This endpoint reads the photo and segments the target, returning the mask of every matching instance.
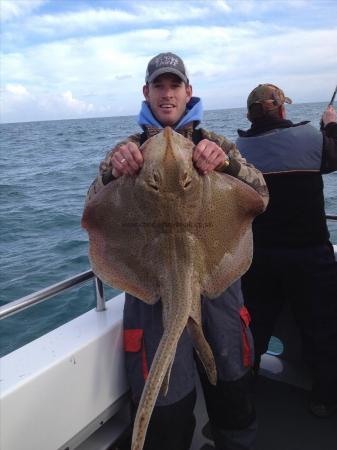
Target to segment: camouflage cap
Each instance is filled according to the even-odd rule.
[[[247,104],[248,110],[255,104],[261,104],[264,112],[276,109],[277,108],[285,103],[291,104],[292,100],[284,95],[284,93],[281,89],[276,86],[272,84],[260,84],[250,93],[247,100]]]
[[[178,56],[172,53],[168,52],[169,53],[161,53],[156,56],[150,60],[148,64],[145,79],[145,83],[151,83],[154,79],[163,74],[167,73],[171,73],[177,75],[184,83],[188,84],[189,82],[186,69],[183,60]]]

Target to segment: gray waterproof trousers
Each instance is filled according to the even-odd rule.
[[[213,351],[218,374],[217,386],[210,385],[202,367],[193,350],[193,343],[186,329],[179,340],[170,378],[169,390],[166,396],[159,394],[150,423],[144,450],[158,450],[158,436],[162,436],[160,443],[161,450],[188,450],[193,436],[194,424],[193,410],[195,402],[195,384],[198,370],[202,384],[213,437],[218,450],[253,450],[256,434],[256,422],[255,411],[250,394],[251,384],[251,368],[253,364],[253,342],[249,327],[249,315],[243,304],[240,281],[237,281],[221,295],[214,299],[202,298],[202,317],[204,334]],[[148,305],[127,293],[124,311],[124,344],[126,355],[126,367],[134,404],[138,404],[146,378],[163,331],[161,314],[162,310],[160,301],[154,305]],[[175,419],[175,411],[179,411],[174,433],[167,436],[163,434],[168,427],[172,430],[172,423]]]

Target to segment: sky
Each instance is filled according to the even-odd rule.
[[[333,0],[162,0],[0,0],[1,33],[0,40],[1,64],[0,69],[1,91],[0,110],[2,122],[10,122],[133,115],[139,112],[147,62],[159,52],[171,51],[182,57],[187,67],[194,95],[202,98],[205,110],[244,107],[249,92],[260,83],[272,83],[278,85],[296,103],[329,101],[337,82],[337,2]]]

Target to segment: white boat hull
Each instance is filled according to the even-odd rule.
[[[124,302],[124,293],[107,302],[105,311],[99,312],[92,310],[13,352],[1,358],[1,396],[0,449],[5,450],[54,450],[69,447],[74,448],[90,434],[101,425],[102,421],[115,413],[114,409],[120,408],[119,400],[127,393],[128,389],[125,375],[122,336],[122,314]]]

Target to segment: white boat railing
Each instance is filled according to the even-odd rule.
[[[104,288],[101,280],[95,276],[91,269],[86,271],[81,273],[41,290],[4,305],[0,309],[0,320],[6,318],[32,306],[38,303],[40,303],[52,297],[69,289],[84,283],[91,279],[94,279],[94,286],[96,301],[96,311],[103,311],[107,308],[105,307]],[[337,221],[337,215],[326,214],[326,219],[328,220]]]
[[[96,310],[100,312],[106,309],[105,305],[104,290],[103,284],[100,279],[95,276],[91,269],[81,273],[46,288],[14,301],[0,307],[0,320],[15,314],[36,304],[43,302],[56,295],[64,292],[69,289],[80,285],[93,279],[96,299]]]

